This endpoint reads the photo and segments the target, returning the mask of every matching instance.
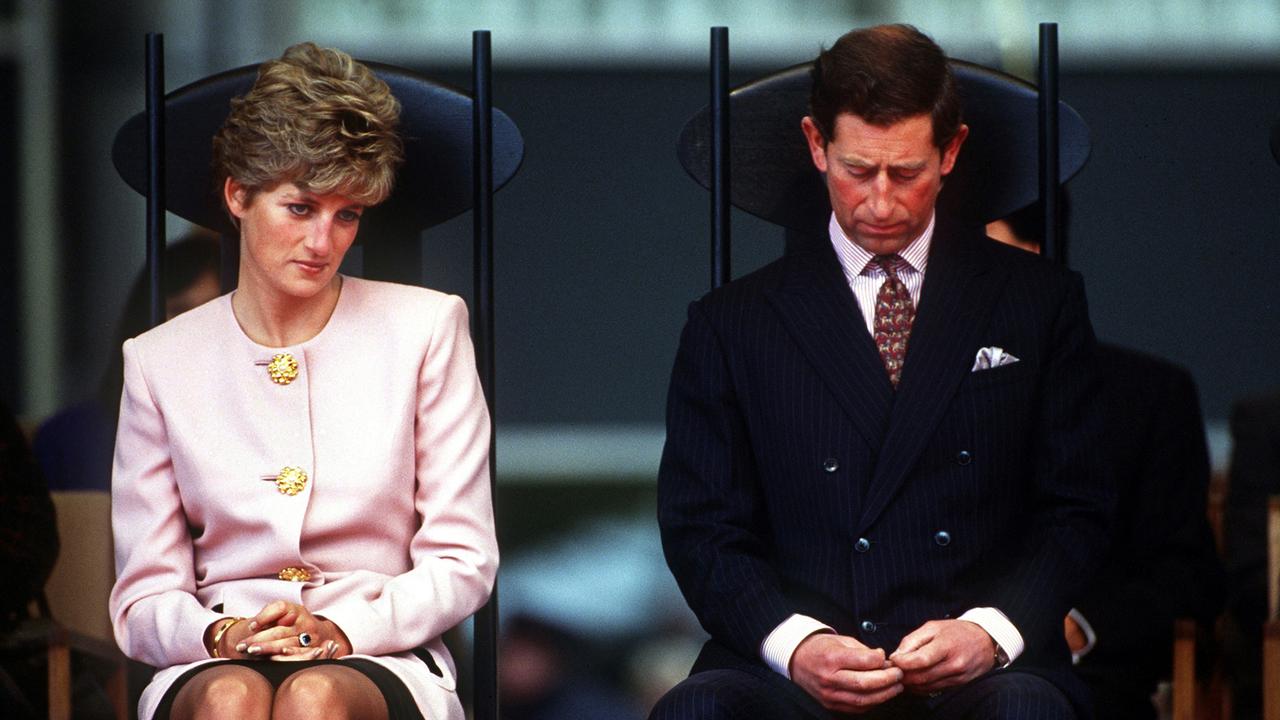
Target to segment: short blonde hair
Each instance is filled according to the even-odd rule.
[[[400,106],[387,84],[344,52],[306,42],[289,47],[280,58],[261,64],[256,82],[248,93],[231,101],[231,113],[213,140],[213,161],[219,196],[228,176],[255,193],[288,181],[318,194],[341,193],[364,205],[373,206],[385,200],[392,190],[396,168],[403,159],[403,144],[397,132]]]

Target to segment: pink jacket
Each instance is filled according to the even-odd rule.
[[[192,663],[211,661],[201,639],[206,627],[221,616],[251,616],[271,601],[282,599],[303,604],[341,626],[359,655],[374,656],[403,679],[428,717],[461,717],[454,691],[453,664],[439,636],[481,607],[492,589],[498,560],[488,476],[489,419],[476,372],[464,303],[458,298],[422,288],[345,278],[338,304],[326,327],[310,341],[288,348],[260,347],[241,332],[227,294],[123,344],[125,376],[112,486],[117,580],[109,604],[117,640],[126,655],[162,669],[142,698],[140,717],[149,718],[167,686]],[[265,364],[282,351],[297,359],[297,377],[287,384],[272,382]],[[302,468],[308,479],[296,496],[283,493],[272,480],[284,467]],[[409,650],[426,646],[445,675],[436,676]],[[304,581],[280,579],[283,575],[310,576]]]

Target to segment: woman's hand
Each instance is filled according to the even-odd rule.
[[[312,614],[305,606],[284,601],[277,601],[267,605],[255,616],[229,629],[220,644],[232,652],[226,652],[219,648],[223,657],[267,659],[277,661],[293,661],[335,658],[350,654],[352,650],[349,639],[336,624],[321,616]]]

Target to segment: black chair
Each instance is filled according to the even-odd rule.
[[[813,166],[799,123],[808,112],[811,62],[787,68],[737,87],[729,94],[731,198],[732,205],[792,232],[824,235],[831,210],[822,177]],[[1037,164],[1027,161],[1038,153],[1038,95],[1035,86],[1001,72],[964,61],[951,60],[970,132],[952,174],[948,177],[938,200],[940,208],[959,217],[980,222],[995,220],[1034,203],[1040,196]],[[678,156],[685,170],[699,185],[711,189],[711,110],[707,106],[686,122],[678,141]],[[1058,183],[1065,183],[1084,166],[1090,150],[1089,131],[1078,112],[1060,102],[1060,169]]]
[[[491,103],[491,64],[488,31],[476,31],[473,40],[473,93],[437,82],[412,71],[375,62],[365,62],[390,88],[402,106],[401,125],[405,156],[391,197],[363,215],[361,238],[377,237],[380,246],[394,257],[397,245],[415,244],[421,232],[472,209],[474,219],[474,296],[470,313],[478,368],[492,420],[494,413],[494,345],[492,196],[516,175],[523,159],[523,139],[513,120]],[[148,264],[151,278],[153,323],[164,316],[160,291],[165,211],[223,234],[223,290],[232,290],[238,259],[238,234],[231,225],[214,186],[211,163],[211,139],[228,115],[230,99],[248,91],[257,77],[257,64],[220,73],[163,94],[163,38],[153,33],[147,37],[148,110],[131,117],[118,131],[111,153],[116,169],[128,185],[148,198]],[[497,585],[489,603],[475,614],[473,711],[476,719],[497,719]],[[401,264],[395,281],[420,280]],[[490,469],[492,484],[495,465],[491,440]]]

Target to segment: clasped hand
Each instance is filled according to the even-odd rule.
[[[345,634],[336,624],[320,616],[312,614],[305,606],[284,601],[276,601],[265,606],[260,612],[229,627],[218,641],[218,653],[221,657],[240,659],[263,659],[275,661],[299,661],[340,657],[352,653],[352,648]],[[206,632],[212,632],[222,621],[218,621]]]
[[[829,710],[841,713],[863,713],[906,691],[919,694],[929,694],[966,683],[992,669],[995,661],[995,643],[982,628],[972,622],[957,620],[937,620],[928,622],[904,637],[897,649],[887,657],[883,649],[868,647],[851,637],[825,633],[814,634],[802,641],[793,654],[790,669],[792,680]]]

